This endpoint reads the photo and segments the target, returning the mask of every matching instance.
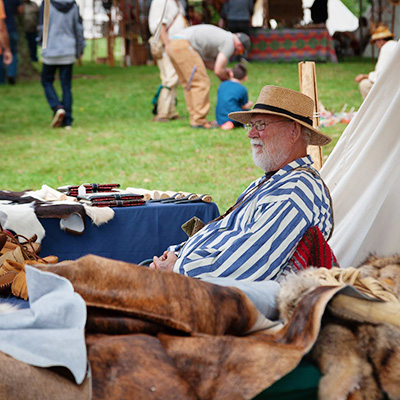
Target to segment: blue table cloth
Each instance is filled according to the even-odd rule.
[[[219,210],[215,203],[194,202],[181,204],[149,203],[143,206],[113,208],[115,215],[111,221],[98,227],[93,224],[87,216],[85,229],[83,235],[73,235],[60,229],[60,219],[49,219],[41,218],[40,221],[46,230],[46,235],[42,242],[42,249],[39,256],[56,255],[60,261],[76,259],[87,254],[93,254],[113,259],[134,263],[138,263],[155,255],[161,255],[170,245],[179,243],[186,240],[187,236],[180,226],[195,215],[205,223],[219,216]]]

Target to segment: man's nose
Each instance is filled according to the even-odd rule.
[[[253,126],[248,132],[248,138],[254,138],[259,137],[259,133],[255,127]]]

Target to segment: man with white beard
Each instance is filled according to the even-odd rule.
[[[295,91],[275,86],[264,86],[256,103],[252,110],[229,113],[230,118],[246,125],[252,149],[254,163],[264,171],[265,175],[250,184],[237,201],[227,212],[204,227],[183,244],[171,247],[160,257],[154,257],[150,268],[172,271],[189,276],[204,279],[227,277],[237,280],[250,281],[278,280],[284,275],[288,263],[302,237],[310,227],[317,226],[327,240],[330,236],[333,226],[333,217],[329,193],[317,171],[311,166],[313,162],[307,154],[307,145],[312,144],[321,146],[329,143],[332,139],[313,128],[312,123],[314,103],[312,99],[305,95]]]

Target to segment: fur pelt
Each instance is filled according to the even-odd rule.
[[[317,340],[309,355],[315,361],[323,375],[319,385],[319,400],[326,400],[357,399],[372,400],[383,399],[385,394],[392,400],[400,400],[400,328],[386,323],[374,324],[351,320],[336,316],[326,311],[321,325],[321,329]],[[313,276],[313,268],[296,275],[289,276],[282,284],[282,288],[278,300],[281,318],[288,320],[302,297],[320,284]],[[362,277],[373,277],[381,282],[400,299],[400,255],[384,258],[371,257],[358,267],[362,272]],[[350,303],[352,298],[348,297]]]
[[[0,399],[26,400],[29,399],[54,400],[89,400],[92,398],[91,391],[92,382],[91,377],[87,377],[81,385],[77,385],[69,375],[66,369],[62,368],[43,368],[32,366],[0,352],[0,373],[1,377],[0,386]]]
[[[38,244],[45,237],[45,231],[42,225],[39,221],[35,212],[33,203],[17,204],[9,203],[0,201],[0,212],[4,213],[1,224],[2,228],[9,230],[29,238],[36,234]]]
[[[381,282],[395,293],[400,300],[400,255],[393,255],[395,256],[379,258],[375,256],[371,256],[366,260],[359,266],[357,267],[361,272],[362,276],[371,276],[375,278]]]
[[[7,222],[7,226],[2,224],[3,228],[11,230],[18,234],[30,237],[37,234],[39,244],[45,235],[45,230],[37,218],[57,218],[61,220],[61,228],[74,233],[82,233],[84,229],[84,223],[86,215],[90,218],[95,225],[99,226],[111,220],[114,216],[114,211],[110,208],[106,207],[102,208],[96,207],[90,207],[69,199],[62,199],[55,201],[47,201],[37,196],[41,193],[26,190],[20,192],[0,191],[0,212]],[[21,217],[21,212],[27,209],[32,210],[33,216],[30,217],[31,222],[26,223],[26,217]],[[82,221],[79,228],[75,231],[73,221],[78,216],[81,222]],[[15,211],[11,217],[8,213]]]

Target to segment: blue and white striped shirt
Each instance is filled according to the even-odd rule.
[[[322,180],[310,172],[302,170],[293,170],[298,167],[311,168],[312,159],[308,156],[296,160],[280,169],[242,204],[224,218],[207,225],[188,240],[181,250],[173,270],[178,273],[198,278],[213,277],[228,277],[238,280],[259,281],[279,278],[301,238],[310,227],[317,226],[327,239],[332,228],[332,213],[329,196],[324,187]],[[240,198],[241,198],[264,178],[259,178],[249,186]]]

